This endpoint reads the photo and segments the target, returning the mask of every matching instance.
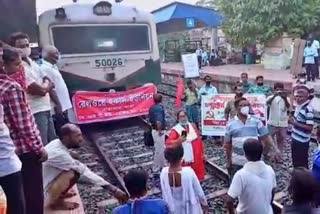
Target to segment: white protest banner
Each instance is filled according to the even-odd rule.
[[[259,95],[249,94],[245,94],[244,97],[248,100],[250,104],[254,115],[259,118],[259,119],[265,123],[267,118],[267,113],[266,96],[264,95]]]
[[[209,136],[224,136],[225,134],[227,122],[225,118],[224,111],[226,107],[228,102],[234,99],[235,95],[233,94],[218,94],[216,95],[210,95],[202,96],[201,105],[201,119],[202,135]],[[254,115],[259,118],[265,123],[266,121],[267,114],[266,97],[263,95],[255,95],[247,94],[243,96],[248,99],[251,105],[252,109]]]
[[[185,76],[183,77],[187,78],[191,78],[198,77],[200,76],[199,72],[199,68],[197,56],[194,52],[194,54],[186,54],[182,55],[182,60],[184,68]]]
[[[209,136],[224,136],[227,120],[226,122],[224,111],[227,104],[230,100],[234,99],[234,95],[232,94],[219,94],[217,95],[210,95],[202,96],[201,101],[201,117],[202,131],[202,135]]]

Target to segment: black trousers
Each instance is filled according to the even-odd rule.
[[[202,65],[202,56],[199,56],[197,57],[198,61],[199,69],[201,69]]]
[[[36,154],[32,153],[26,153],[19,156],[22,163],[22,171],[21,169],[23,184],[24,194],[26,205],[26,214],[44,214],[44,198],[42,170],[42,163],[39,162],[39,158]]]
[[[5,194],[7,202],[7,214],[24,214],[26,213],[25,200],[23,190],[23,184],[21,172],[20,171],[15,173],[14,173],[0,178],[0,185],[2,188]]]
[[[307,79],[308,81],[315,80],[316,76],[316,70],[315,72],[316,65],[314,64],[306,64],[305,67],[306,67]]]
[[[315,73],[315,77],[318,78],[319,78],[319,57],[315,57],[315,68],[314,66]]]
[[[309,142],[307,143],[302,143],[292,139],[291,147],[292,153],[292,163],[294,168],[303,167],[307,169],[309,168],[308,164],[308,160]]]

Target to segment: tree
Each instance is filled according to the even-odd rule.
[[[302,35],[308,32],[314,31],[315,28],[319,26],[320,16],[320,0],[211,0],[223,14],[225,18],[223,27],[223,31],[234,44],[241,45],[248,45],[253,43],[257,40],[264,42],[281,35],[285,32],[296,35]]]
[[[214,9],[216,9],[215,0],[199,0],[196,4],[196,5],[209,8]]]

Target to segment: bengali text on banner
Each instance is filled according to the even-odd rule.
[[[202,131],[202,135],[209,136],[224,136],[225,134],[227,122],[224,112],[228,102],[235,99],[235,94],[218,94],[216,95],[210,95],[202,96],[201,103],[201,117]],[[245,94],[244,97],[248,99],[251,105],[252,110],[252,114],[261,119],[265,123],[267,115],[266,113],[267,109],[266,103],[266,99],[264,95],[257,95]]]
[[[78,124],[82,124],[116,120],[140,116],[148,114],[149,109],[154,103],[154,95],[156,94],[157,90],[156,86],[152,84],[148,84],[141,87],[126,91],[118,92],[101,92],[79,91],[74,94],[73,99],[73,103],[76,117]]]

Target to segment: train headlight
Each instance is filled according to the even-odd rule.
[[[65,8],[58,8],[57,7],[56,12],[55,18],[58,19],[64,19],[68,16],[66,16],[66,13],[64,9]]]
[[[112,4],[106,1],[100,1],[102,2],[98,2],[93,8],[93,13],[99,16],[108,16],[112,14],[112,9],[111,11],[112,5]]]

